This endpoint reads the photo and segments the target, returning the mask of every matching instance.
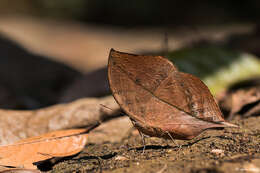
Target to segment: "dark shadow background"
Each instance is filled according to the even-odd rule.
[[[112,0],[114,1],[98,0],[95,1],[91,0],[54,0],[50,1],[38,0],[14,0],[11,2],[8,0],[2,0],[0,3],[0,13],[3,14],[15,14],[13,13],[32,15],[42,17],[47,17],[63,19],[71,19],[87,23],[114,25],[126,27],[130,27],[148,25],[162,25],[171,26],[188,25],[186,26],[198,25],[221,24],[233,22],[258,22],[260,18],[259,8],[260,10],[260,2],[256,0],[249,0],[245,1],[241,0],[232,1],[202,0],[201,1],[175,0],[157,1],[159,0],[141,0],[143,1],[135,0],[128,1]]]
[[[41,20],[41,18],[50,18],[60,20],[72,20],[87,24],[94,24],[100,26],[113,26],[125,28],[152,27],[173,28],[184,27],[196,29],[197,26],[209,26],[228,25],[234,23],[248,23],[259,24],[260,18],[260,1],[254,0],[221,1],[215,0],[188,1],[172,0],[165,1],[151,0],[137,0],[125,1],[115,0],[111,1],[103,0],[53,0],[49,1],[43,0],[1,0],[0,5],[0,17],[11,15],[21,15],[34,16]],[[34,109],[44,107],[58,103],[69,102],[82,97],[99,97],[109,94],[109,90],[106,79],[106,69],[101,69],[84,75],[72,68],[26,51],[18,45],[2,36],[0,38],[0,107],[11,109]],[[245,38],[238,36],[233,39],[235,43],[240,40],[251,42],[250,38],[258,38],[255,43],[260,43],[260,26],[254,34]],[[260,55],[260,48],[254,45],[245,47],[238,44],[231,44],[238,48],[244,49],[257,55]],[[16,69],[11,71],[9,69]]]

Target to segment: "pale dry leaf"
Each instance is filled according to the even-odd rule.
[[[69,103],[65,104],[61,104],[41,109],[30,111],[22,111],[6,110],[0,109],[0,145],[5,145],[13,143],[21,139],[40,135],[46,133],[50,131],[83,127],[88,127],[99,122],[101,122],[118,114],[119,114],[120,110],[118,105],[112,96],[108,96],[101,98],[88,98],[82,99]],[[106,107],[103,106],[101,105],[105,105]],[[110,109],[106,108],[109,107]]]
[[[252,88],[248,90],[239,90],[236,92],[232,94],[232,105],[231,112],[234,114],[238,112],[242,109],[242,107],[246,105],[260,100],[260,93],[258,88]]]
[[[15,168],[9,168],[11,169],[7,169],[0,171],[0,173],[41,173],[41,171],[34,169],[29,169],[17,168],[19,169]]]
[[[220,98],[220,104],[222,108],[222,109],[227,110],[230,112],[228,118],[228,119],[232,119],[234,116],[235,115],[241,112],[242,112],[243,116],[247,117],[253,115],[259,114],[260,112],[260,103],[259,105],[260,97],[260,92],[259,87],[253,87],[249,88],[242,88],[238,90],[234,91],[230,93],[226,93],[226,97],[225,95],[221,100]],[[247,109],[243,111],[242,111],[245,107]]]
[[[33,163],[49,159],[55,157],[63,157],[70,156],[76,154],[81,151],[84,147],[87,141],[86,129],[72,129],[70,130],[56,131],[30,138],[25,139],[9,145],[0,146],[0,165],[18,167],[30,169],[34,169],[36,168]]]
[[[132,124],[129,118],[125,116],[123,117],[119,117],[101,124],[101,125],[89,133],[88,138],[88,142],[90,143],[101,144],[107,142],[113,143],[120,142],[123,138],[127,137],[127,136],[132,128]]]

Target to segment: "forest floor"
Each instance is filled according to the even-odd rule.
[[[156,138],[148,138],[144,154],[140,136],[139,136],[137,131],[133,129],[121,142],[115,143],[92,144],[88,144],[82,152],[76,156],[65,159],[54,165],[53,166],[51,172],[94,172],[129,173],[133,172],[138,173],[147,173],[188,172],[194,173],[223,172],[260,172],[260,117],[242,118],[238,116],[231,122],[240,126],[240,128],[228,128],[220,130],[207,130],[200,135],[193,139],[188,141],[177,140],[175,141],[168,140],[168,141]]]

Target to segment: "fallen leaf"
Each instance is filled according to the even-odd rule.
[[[173,139],[191,139],[199,134],[206,129],[218,127],[237,127],[225,121],[219,108],[209,90],[205,84],[201,80],[196,77],[186,73],[179,72],[175,66],[170,61],[163,57],[159,56],[146,56],[129,54],[116,51],[112,49],[109,56],[108,69],[108,75],[110,87],[114,97],[120,106],[128,115],[137,129],[142,133],[151,136]]]
[[[109,96],[101,98],[88,98],[82,99],[69,103],[65,104],[61,104],[41,109],[30,111],[20,111],[8,110],[0,109],[0,145],[4,145],[11,144],[21,139],[40,135],[46,133],[50,131],[58,130],[92,126],[98,122],[102,122],[107,119],[111,118],[119,114],[120,110],[119,107],[112,96]],[[103,106],[101,105],[105,105],[106,107]],[[110,109],[106,108],[109,107]]]
[[[81,151],[84,147],[87,141],[87,137],[86,133],[89,130],[83,129],[72,129],[70,130],[56,131],[44,134],[43,135],[25,139],[9,145],[0,146],[0,165],[17,167],[31,169],[37,168],[33,164],[33,163],[49,159],[55,157],[63,157],[70,156],[76,154]]]
[[[243,87],[233,90],[227,91],[222,98],[219,99],[219,101],[221,108],[227,112],[229,112],[228,119],[231,120],[236,114],[240,114],[244,117],[260,114],[260,90],[259,86],[255,85],[256,86],[252,86],[243,88]]]
[[[248,90],[244,90],[242,89],[237,91],[231,95],[232,105],[231,110],[231,114],[233,114],[237,113],[246,105],[251,104],[260,100],[260,90],[257,88],[252,88]]]
[[[19,168],[21,169],[17,168],[19,169],[15,168],[10,168],[12,169],[7,169],[0,171],[0,173],[41,173],[41,171],[34,169],[25,169]]]
[[[124,116],[123,117],[119,117],[103,123],[98,127],[91,131],[88,135],[88,142],[90,143],[101,144],[106,142],[113,143],[117,143],[121,142],[121,140],[129,135],[129,133],[132,128],[132,124],[128,117]]]

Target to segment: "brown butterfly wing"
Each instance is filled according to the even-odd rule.
[[[115,98],[118,103],[126,112],[132,119],[144,122],[146,117],[149,115],[146,115],[151,107],[147,106],[151,104],[150,101],[153,96],[151,93],[156,90],[156,89],[165,78],[173,71],[177,71],[176,67],[170,62],[166,59],[162,57],[155,58],[152,56],[141,56],[123,53],[111,50],[109,57],[108,68],[108,74],[110,87]]]
[[[189,92],[192,93],[191,101],[190,101],[189,105],[191,112],[191,114],[197,117],[206,121],[215,122],[223,122],[225,121],[222,115],[222,113],[214,98],[206,85],[198,78],[190,74],[180,72],[184,84],[186,84],[186,88],[188,88]]]
[[[221,112],[213,97],[208,88],[200,79],[190,74],[179,72],[173,73],[169,75],[167,79],[164,80],[154,93],[154,95],[168,103],[177,107],[186,112],[190,115],[195,117],[199,119],[211,122],[223,122],[224,120]]]
[[[141,56],[123,53],[111,50],[109,58],[108,69],[109,82],[113,95],[120,106],[137,125],[136,126],[139,130],[146,134],[151,136],[164,137],[170,133],[174,138],[187,139],[195,136],[205,129],[208,128],[222,126],[211,123],[206,119],[208,121],[202,121],[203,118],[202,113],[199,109],[205,105],[204,101],[204,96],[199,94],[195,94],[194,98],[189,95],[195,92],[201,93],[206,86],[197,78],[185,79],[189,78],[188,74],[178,72],[175,66],[171,62],[164,58],[159,56]],[[196,83],[191,85],[192,82],[197,82],[200,87],[196,87]],[[195,104],[192,109],[191,108],[191,104]],[[189,87],[188,91],[183,89]]]

